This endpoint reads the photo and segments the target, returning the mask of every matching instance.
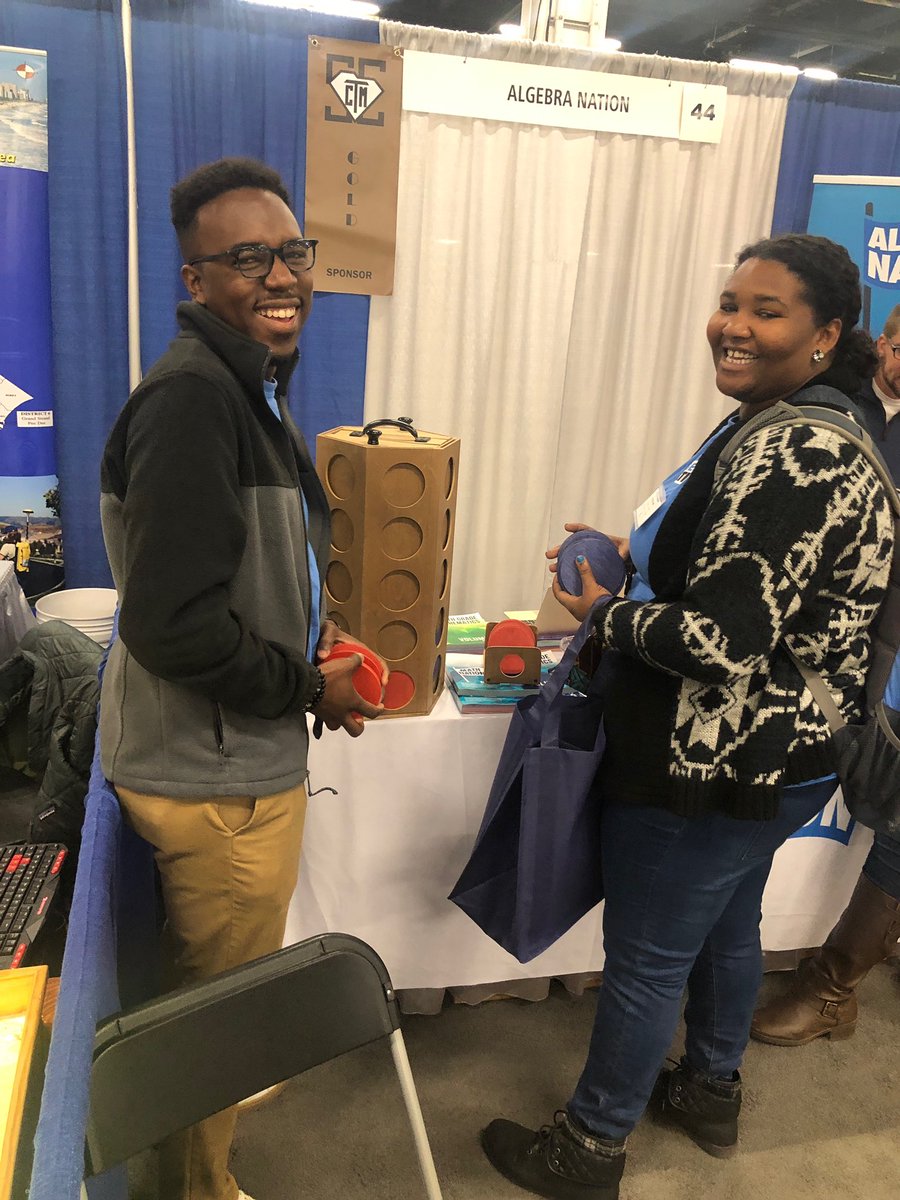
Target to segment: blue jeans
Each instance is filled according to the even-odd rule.
[[[688,820],[661,809],[606,802],[602,819],[602,865],[606,899],[603,926],[606,957],[588,1058],[568,1110],[587,1129],[605,1138],[622,1139],[630,1133],[642,1114],[677,1027],[683,990],[688,987],[686,1057],[690,1065],[710,1077],[731,1078],[746,1048],[754,1005],[762,976],[760,937],[761,899],[776,849],[794,832],[818,813],[836,789],[833,779],[786,789],[776,818],[766,821],[737,820],[718,813]]]
[[[877,834],[863,868],[863,872],[871,882],[896,900],[900,900],[900,841],[885,835]]]

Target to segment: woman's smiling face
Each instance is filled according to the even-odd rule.
[[[748,405],[767,405],[789,396],[811,378],[825,369],[841,332],[841,320],[835,319],[822,326],[803,295],[804,286],[802,280],[779,261],[749,258],[739,266],[725,283],[718,308],[709,319],[707,333],[715,366],[717,387],[722,393]],[[819,362],[812,357],[816,350],[823,352]]]

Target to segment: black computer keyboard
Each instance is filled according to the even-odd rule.
[[[41,844],[11,844],[0,847],[0,969],[19,967],[44,921],[59,882],[59,873],[67,853],[66,847],[58,843]]]

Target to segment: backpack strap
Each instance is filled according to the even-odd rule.
[[[872,632],[872,651],[866,679],[866,709],[871,712],[882,699],[900,646],[900,496],[884,459],[868,432],[852,411],[838,404],[832,406],[830,397],[843,395],[827,387],[808,388],[808,397],[820,403],[795,405],[780,401],[752,417],[742,425],[721,451],[714,470],[714,484],[718,483],[742,444],[761,430],[777,423],[822,428],[838,432],[864,454],[881,482],[892,510],[894,526],[894,547],[887,592]],[[819,673],[802,663],[785,645],[785,649],[799,671],[833,732],[846,724],[827,686]]]
[[[887,494],[895,519],[900,518],[900,496],[884,458],[868,432],[850,412],[812,405],[792,406],[799,417],[793,423],[837,430],[844,438],[852,443],[866,456],[879,478]]]
[[[806,405],[796,407],[804,423],[819,427],[836,429],[866,456],[881,482],[892,509],[894,526],[894,547],[887,590],[878,616],[872,630],[872,647],[866,679],[866,710],[870,712],[883,697],[900,645],[900,497],[884,460],[868,433],[850,413]],[[811,686],[814,697],[831,724],[831,718],[820,697]]]
[[[894,526],[894,549],[887,591],[876,623],[872,633],[872,652],[866,683],[866,709],[872,711],[883,698],[900,645],[900,521],[895,515]]]
[[[780,401],[752,417],[742,424],[720,453],[714,471],[714,482],[718,483],[742,444],[757,433],[771,425],[784,424],[819,427],[839,432],[865,455],[876,472],[887,494],[896,520],[900,518],[900,497],[886,462],[868,432],[851,410],[836,405],[832,407],[827,401],[831,394],[842,395],[833,389],[822,387],[808,389],[810,396],[823,399],[826,403],[793,405]]]
[[[758,413],[742,424],[720,452],[714,470],[714,486],[716,486],[729,467],[735,455],[743,443],[761,430],[773,425],[792,422],[796,409],[782,400]]]
[[[807,687],[826,719],[832,735],[845,727],[847,723],[840,711],[829,688],[821,675],[812,668],[805,664],[782,642],[784,648],[802,677]]]

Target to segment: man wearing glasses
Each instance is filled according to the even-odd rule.
[[[339,631],[321,616],[321,580],[329,559],[329,509],[302,436],[287,412],[286,395],[300,332],[312,306],[315,242],[303,238],[279,175],[257,161],[227,158],[200,168],[173,188],[170,207],[184,261],[181,274],[191,298],[176,309],[181,332],[129,399],[110,436],[102,464],[102,516],[105,541],[120,600],[119,637],[112,647],[103,682],[100,725],[103,770],[116,787],[126,818],[155,849],[166,912],[166,958],[172,986],[201,979],[280,948],[297,873],[306,801],[307,714],[354,737],[382,710],[359,697],[351,681],[360,656],[325,661]],[[231,1109],[169,1139],[161,1148],[159,1193],[166,1200],[233,1200],[243,1197],[227,1166],[236,1115]]]

